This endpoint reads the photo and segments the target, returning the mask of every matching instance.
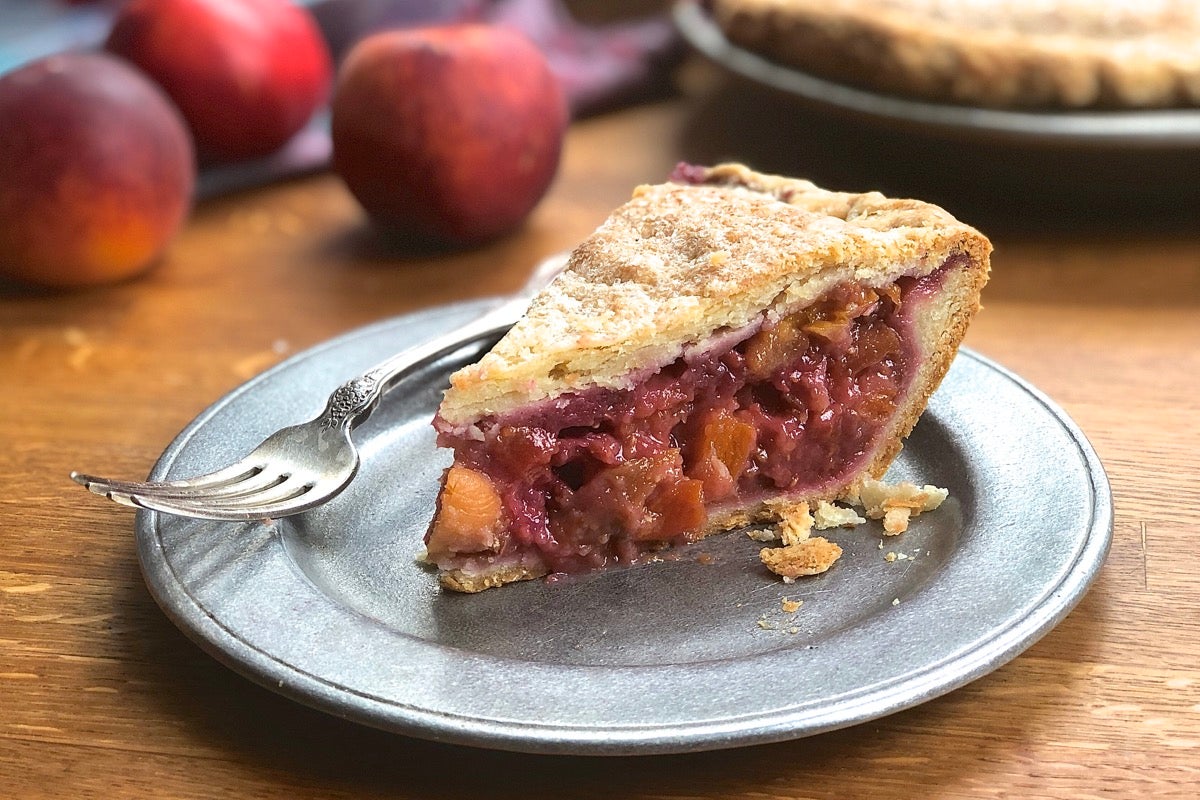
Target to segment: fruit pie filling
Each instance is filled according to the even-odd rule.
[[[542,572],[579,573],[617,562],[631,563],[667,546],[700,538],[711,512],[748,505],[770,496],[811,493],[838,482],[863,463],[912,380],[918,360],[911,340],[912,306],[939,288],[950,263],[923,278],[905,277],[886,287],[839,286],[808,307],[772,323],[763,319],[738,331],[713,337],[708,349],[691,348],[674,362],[627,389],[593,388],[475,424],[474,439],[436,419],[440,445],[454,448],[455,456],[426,541],[430,559],[444,568],[472,569],[513,561]]]

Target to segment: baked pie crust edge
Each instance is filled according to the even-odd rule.
[[[1125,3],[1114,9],[1108,0],[1060,0],[1051,7],[1016,0],[1000,0],[989,5],[993,19],[981,24],[971,20],[972,3],[947,11],[929,0],[881,3],[858,0],[712,0],[712,16],[730,42],[774,60],[838,82],[932,101],[1005,108],[1147,108],[1188,106],[1200,103],[1200,12],[1178,0],[1154,3],[1152,9]],[[1012,20],[1005,25],[994,16],[1007,15]]]

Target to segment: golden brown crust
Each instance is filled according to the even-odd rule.
[[[776,60],[835,80],[928,99],[1000,107],[1161,107],[1200,103],[1200,7],[1192,0],[1056,0],[1050,3],[1025,0],[814,0],[714,0],[713,16],[732,42]]]
[[[459,569],[444,570],[439,575],[439,581],[444,588],[465,593],[476,593],[508,583],[537,578],[548,574],[545,569],[534,569],[522,564],[509,564],[476,573],[469,573]]]
[[[526,316],[480,361],[455,372],[439,412],[450,426],[465,426],[482,417],[502,414],[569,391],[624,385],[632,374],[657,369],[678,357],[683,346],[708,339],[716,330],[745,327],[768,308],[782,314],[807,305],[834,285],[848,281],[880,287],[905,274],[926,275],[956,253],[986,266],[990,245],[982,235],[934,205],[915,200],[889,199],[878,193],[853,194],[825,191],[806,181],[756,173],[741,165],[727,164],[705,170],[706,185],[666,184],[642,187],[572,254],[564,272],[534,301]]]

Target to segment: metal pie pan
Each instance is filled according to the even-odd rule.
[[[448,454],[437,450],[429,423],[450,371],[479,353],[475,346],[407,379],[355,435],[364,453],[363,471],[344,494],[319,509],[278,521],[232,523],[191,520],[139,510],[135,528],[145,580],[166,614],[203,649],[252,680],[303,703],[379,728],[433,740],[527,752],[610,755],[696,751],[791,739],[867,721],[941,695],[1001,666],[1054,627],[1081,598],[1104,561],[1113,529],[1110,493],[1102,465],[1078,428],[1043,395],[996,364],[963,350],[888,476],[947,487],[952,496],[939,510],[918,517],[905,535],[884,540],[877,522],[830,533],[845,551],[828,573],[788,585],[761,569],[757,543],[737,531],[702,542],[663,562],[555,582],[531,581],[470,596],[444,592],[416,559]],[[331,388],[405,345],[453,328],[481,311],[481,304],[462,304],[402,317],[355,331],[305,352],[250,381],[206,410],[167,448],[151,475],[158,480],[188,476],[232,461],[276,428],[316,414]],[[803,602],[792,612],[784,600]]]

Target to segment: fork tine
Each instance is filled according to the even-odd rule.
[[[113,499],[124,504],[162,512],[187,516],[227,520],[252,520],[294,514],[324,502],[328,495],[311,491],[316,487],[313,483],[293,481],[283,483],[259,494],[235,498],[166,498],[138,495],[112,495]],[[306,495],[312,495],[312,502],[296,501]]]
[[[225,521],[250,521],[272,519],[299,513],[320,505],[328,500],[326,494],[310,492],[313,497],[310,501],[298,502],[294,499],[268,505],[233,507],[215,507],[203,504],[180,504],[169,501],[159,501],[152,498],[127,498],[123,504],[175,515]]]
[[[123,494],[119,492],[109,492],[106,496],[110,499],[122,505],[135,508],[142,506],[129,495]]]
[[[234,510],[213,507],[203,504],[192,504],[144,496],[115,494],[109,496],[114,500],[125,505],[181,516],[206,519],[238,521],[244,521],[268,518],[268,514],[259,513],[256,508],[249,508]]]
[[[197,502],[218,502],[256,495],[284,483],[289,477],[276,471],[263,468],[249,473],[243,480],[231,482],[223,481],[214,483],[212,488],[202,485],[193,488],[177,489],[172,488],[162,489],[155,487],[143,488],[134,483],[128,488],[110,486],[109,496],[114,491],[124,494],[145,497],[153,497],[163,500],[177,500]]]
[[[146,481],[142,482],[115,480],[72,471],[70,478],[94,493],[111,496],[112,492],[127,494],[154,494],[160,496],[184,496],[199,491],[211,491],[252,478],[262,472],[262,466],[245,462],[238,462],[222,469],[196,477],[167,481]]]
[[[233,482],[222,482],[209,488],[204,486],[171,492],[138,492],[139,495],[152,494],[157,497],[191,500],[230,499],[253,494],[267,490],[284,482],[288,476],[281,474],[277,471],[260,468],[241,480]]]
[[[315,484],[311,481],[291,476],[285,476],[284,480],[264,488],[260,491],[231,497],[169,498],[170,501],[185,504],[193,504],[211,508],[246,508],[273,504],[289,500],[311,491]]]
[[[323,412],[308,421],[282,428],[269,435],[235,465],[198,477],[179,480],[132,482],[73,472],[70,477],[93,493],[104,495],[120,503],[186,516],[223,520],[250,520],[270,516],[284,516],[311,509],[338,494],[355,475],[361,460],[350,433],[377,408],[381,397],[409,374],[467,346],[476,348],[504,333],[521,316],[535,293],[561,268],[565,256],[544,261],[526,287],[485,314],[455,330],[403,350],[341,384],[326,400]],[[287,479],[277,483],[269,475],[249,483],[267,470],[273,475],[301,471],[313,480]]]

